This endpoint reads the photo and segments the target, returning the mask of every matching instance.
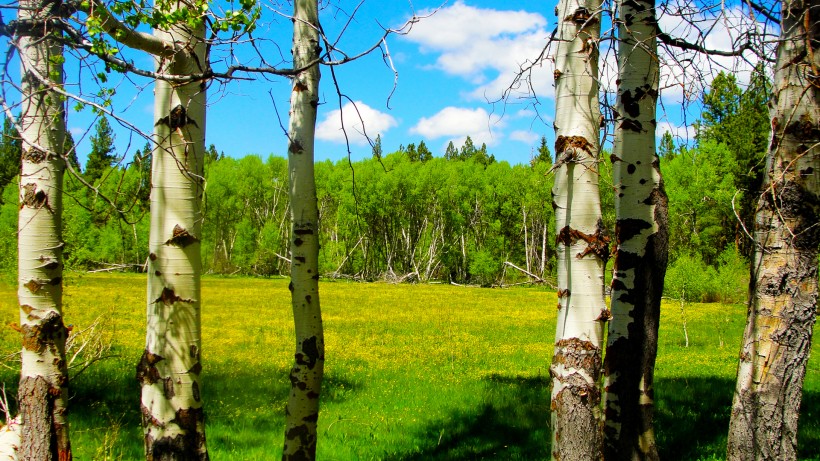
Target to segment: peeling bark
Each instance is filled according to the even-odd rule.
[[[763,186],[755,218],[755,234],[756,250],[752,266],[748,315],[740,357],[737,382],[730,423],[727,460],[794,460],[797,456],[798,419],[805,373],[810,350],[817,303],[817,260],[820,241],[820,182],[815,172],[820,165],[820,83],[814,70],[820,67],[820,53],[815,52],[820,40],[820,0],[792,0],[782,2],[781,38],[778,44],[773,93],[770,109],[773,130]]]
[[[611,296],[611,319],[609,323],[604,374],[604,458],[608,460],[657,460],[659,456],[655,441],[653,425],[654,401],[654,371],[663,283],[668,257],[668,215],[667,200],[656,154],[655,121],[659,77],[654,0],[618,0],[619,18],[630,18],[631,26],[621,21],[618,28],[619,41],[618,66],[619,72],[615,138],[611,160],[613,164],[613,183],[619,192],[615,197],[616,219],[616,244]]]
[[[42,19],[53,12],[39,1],[25,0],[20,2],[19,19],[43,24],[36,38],[31,32],[15,38],[19,47],[22,79],[21,110],[22,163],[19,193],[18,248],[18,298],[20,309],[20,330],[22,334],[22,363],[18,398],[20,407],[21,439],[19,454],[22,460],[72,460],[67,417],[67,372],[65,358],[65,343],[67,334],[62,315],[62,189],[64,169],[65,113],[63,100],[57,93],[49,90],[49,85],[59,86],[63,84],[62,51],[53,29]],[[39,78],[51,80],[42,83]]]
[[[604,275],[605,259],[609,256],[608,239],[602,230],[597,165],[599,148],[598,63],[597,41],[600,31],[600,22],[596,16],[602,6],[599,0],[577,1],[562,0],[559,5],[558,47],[555,55],[556,65],[556,162],[553,168],[556,172],[553,194],[556,219],[559,304],[555,351],[550,372],[552,376],[552,455],[554,459],[587,461],[601,458],[602,441],[599,381],[601,370],[603,331],[602,312],[607,310],[604,298]]]
[[[293,80],[289,129],[288,165],[290,177],[291,222],[291,281],[289,288],[291,292],[296,338],[295,363],[289,375],[291,387],[286,409],[283,460],[312,460],[316,458],[317,428],[320,396],[324,365],[324,340],[318,286],[319,216],[314,173],[314,138],[320,74],[318,66],[314,64],[298,74]],[[317,60],[320,49],[317,0],[295,0],[294,6],[293,61],[295,68],[302,68]]]
[[[150,460],[205,460],[209,458],[206,445],[203,408],[201,398],[201,320],[200,283],[201,265],[200,242],[202,214],[201,201],[203,190],[203,156],[205,148],[205,86],[197,82],[180,86],[157,80],[155,84],[154,138],[155,146],[152,157],[151,224],[149,245],[146,348],[135,372],[141,388],[141,407],[146,458]],[[204,71],[199,64],[205,62],[204,25],[193,28],[185,24],[177,24],[166,30],[155,30],[155,37],[173,46],[176,52],[156,60],[159,71],[170,74],[187,75]],[[168,8],[186,8],[183,1]]]

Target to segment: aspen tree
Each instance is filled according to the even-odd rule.
[[[756,212],[754,233],[756,248],[752,266],[748,315],[740,357],[728,439],[728,460],[794,460],[797,456],[798,417],[817,304],[818,250],[820,239],[820,177],[820,84],[817,70],[820,66],[820,0],[787,0],[782,2],[780,38],[777,49],[770,114],[772,133],[767,159],[764,181]]]
[[[283,460],[315,460],[320,396],[324,365],[324,339],[318,287],[319,219],[314,172],[314,139],[318,102],[320,41],[319,41],[318,0],[294,0],[293,67],[299,71],[293,78],[290,108],[288,160],[291,212],[291,280],[290,287],[295,328],[295,363],[290,373],[291,391],[287,402],[284,441]]]
[[[599,380],[601,367],[604,326],[609,314],[604,299],[604,269],[609,250],[601,218],[598,167],[600,112],[598,101],[598,48],[601,2],[597,0],[562,0],[558,7],[557,51],[555,57],[556,138],[555,149],[557,160],[553,168],[556,172],[553,190],[557,237],[558,313],[555,352],[550,370],[552,377],[552,455],[555,460],[592,460],[601,458],[602,441]]]
[[[655,124],[659,77],[654,0],[620,1],[618,5],[618,94],[615,110],[615,138],[612,155],[616,218],[615,237],[616,248],[611,298],[611,318],[608,328],[604,373],[605,429],[605,460],[635,459],[654,460],[659,459],[652,426],[654,404],[653,381],[661,300],[668,248],[667,202],[656,153]]]
[[[18,397],[22,426],[22,441],[19,451],[20,460],[72,460],[67,417],[67,373],[65,357],[65,344],[68,332],[63,322],[62,303],[63,245],[61,228],[62,210],[62,188],[65,165],[63,148],[66,135],[64,99],[51,87],[59,87],[63,81],[63,50],[51,21],[60,3],[42,3],[37,0],[22,0],[20,4],[18,33],[22,82],[22,108],[21,113],[22,163],[19,192],[20,204],[18,227],[18,294],[22,340],[22,365]]]
[[[206,102],[205,83],[196,81],[180,84],[157,79],[155,83],[154,116],[154,148],[152,154],[152,186],[150,198],[151,219],[149,244],[146,348],[137,366],[137,377],[141,387],[141,403],[146,459],[208,460],[201,395],[201,297],[200,285],[201,263],[200,247],[202,218],[201,205],[203,190],[203,160],[205,148]],[[174,52],[155,54],[156,71],[162,74],[183,76],[202,73],[205,61],[204,26],[202,21],[190,23],[179,23],[155,30],[155,38]],[[172,13],[175,8],[196,8],[193,4],[180,3],[164,13]]]

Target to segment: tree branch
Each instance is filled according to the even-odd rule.
[[[747,41],[740,47],[729,51],[710,49],[698,44],[691,43],[683,39],[671,36],[657,28],[657,38],[666,45],[671,46],[685,50],[698,52],[709,55],[732,57],[742,56],[743,52],[752,49],[751,42]]]
[[[121,22],[111,14],[107,7],[98,0],[91,0],[91,2],[74,2],[74,6],[79,10],[87,14],[91,17],[96,17],[100,20],[100,24],[104,31],[118,42],[131,48],[144,51],[155,56],[170,56],[179,51],[173,43],[169,43],[153,35],[132,29]]]
[[[762,15],[767,19],[771,21],[780,24],[780,19],[774,16],[771,9],[767,9],[758,3],[753,0],[745,0],[745,3],[753,10],[758,13]]]

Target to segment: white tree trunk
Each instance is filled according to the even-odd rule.
[[[290,372],[291,390],[287,405],[283,460],[315,460],[320,397],[324,365],[324,342],[318,284],[319,224],[314,172],[314,139],[320,74],[317,60],[320,52],[318,9],[318,0],[296,0],[294,4],[293,67],[304,70],[294,77],[291,97],[288,152],[292,227],[291,238],[291,289],[296,341],[294,368]]]
[[[137,377],[141,385],[141,406],[147,459],[208,460],[205,437],[200,375],[201,368],[200,293],[201,256],[200,251],[203,181],[203,157],[205,146],[205,84],[197,82],[177,86],[158,80],[155,85],[155,146],[152,156],[151,221],[149,245],[146,348],[137,367]],[[205,63],[204,26],[193,29],[183,26],[175,26],[168,30],[156,30],[156,36],[168,43],[173,43],[178,52],[167,58],[157,59],[157,71],[180,75],[202,72],[201,63]]]
[[[604,297],[604,269],[609,250],[601,219],[598,167],[600,112],[598,104],[598,53],[597,42],[600,30],[600,0],[562,0],[559,4],[558,46],[555,58],[556,114],[555,120],[557,167],[553,191],[557,236],[557,264],[559,303],[555,350],[551,368],[552,382],[552,455],[555,460],[591,460],[600,458],[602,445],[599,379],[601,370],[602,346],[607,310]]]
[[[21,132],[22,140],[22,166],[19,192],[20,204],[18,227],[18,295],[23,348],[19,400],[22,429],[21,459],[30,460],[71,460],[71,454],[67,418],[67,373],[65,357],[66,328],[63,321],[62,306],[63,243],[61,234],[62,190],[64,169],[65,115],[63,99],[55,92],[49,90],[49,85],[63,85],[62,47],[48,35],[57,33],[43,22],[53,12],[38,1],[26,0],[20,2],[19,19],[33,21],[30,29],[19,38],[22,84]]]
[[[524,233],[525,260],[526,264],[526,268],[528,272],[531,272],[531,260],[530,256],[529,235],[528,230],[527,219],[526,206],[522,204],[522,222]]]
[[[19,451],[22,441],[22,429],[17,418],[6,422],[6,425],[0,428],[0,461],[16,461],[21,458],[19,456]]]
[[[794,460],[797,456],[798,419],[804,378],[810,350],[817,303],[817,259],[820,240],[820,127],[820,88],[816,70],[820,65],[820,0],[788,0],[782,2],[781,38],[778,47],[770,112],[773,134],[767,158],[766,174],[756,213],[755,226],[756,251],[752,268],[748,317],[739,363],[737,384],[730,423],[727,459],[732,460]]]
[[[661,300],[667,260],[667,199],[663,186],[656,154],[655,117],[658,92],[659,66],[655,34],[657,30],[653,0],[619,0],[618,52],[618,96],[616,108],[615,140],[612,154],[616,217],[616,248],[611,299],[611,319],[609,323],[604,373],[605,411],[605,460],[657,460],[658,456],[653,429],[653,381]]]

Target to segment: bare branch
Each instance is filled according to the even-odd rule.
[[[688,42],[680,38],[673,37],[666,33],[659,30],[658,28],[657,38],[666,45],[689,51],[693,51],[710,55],[732,57],[742,56],[745,51],[752,49],[751,42],[747,41],[738,48],[730,50],[720,50],[707,48],[704,46],[697,44]]]

